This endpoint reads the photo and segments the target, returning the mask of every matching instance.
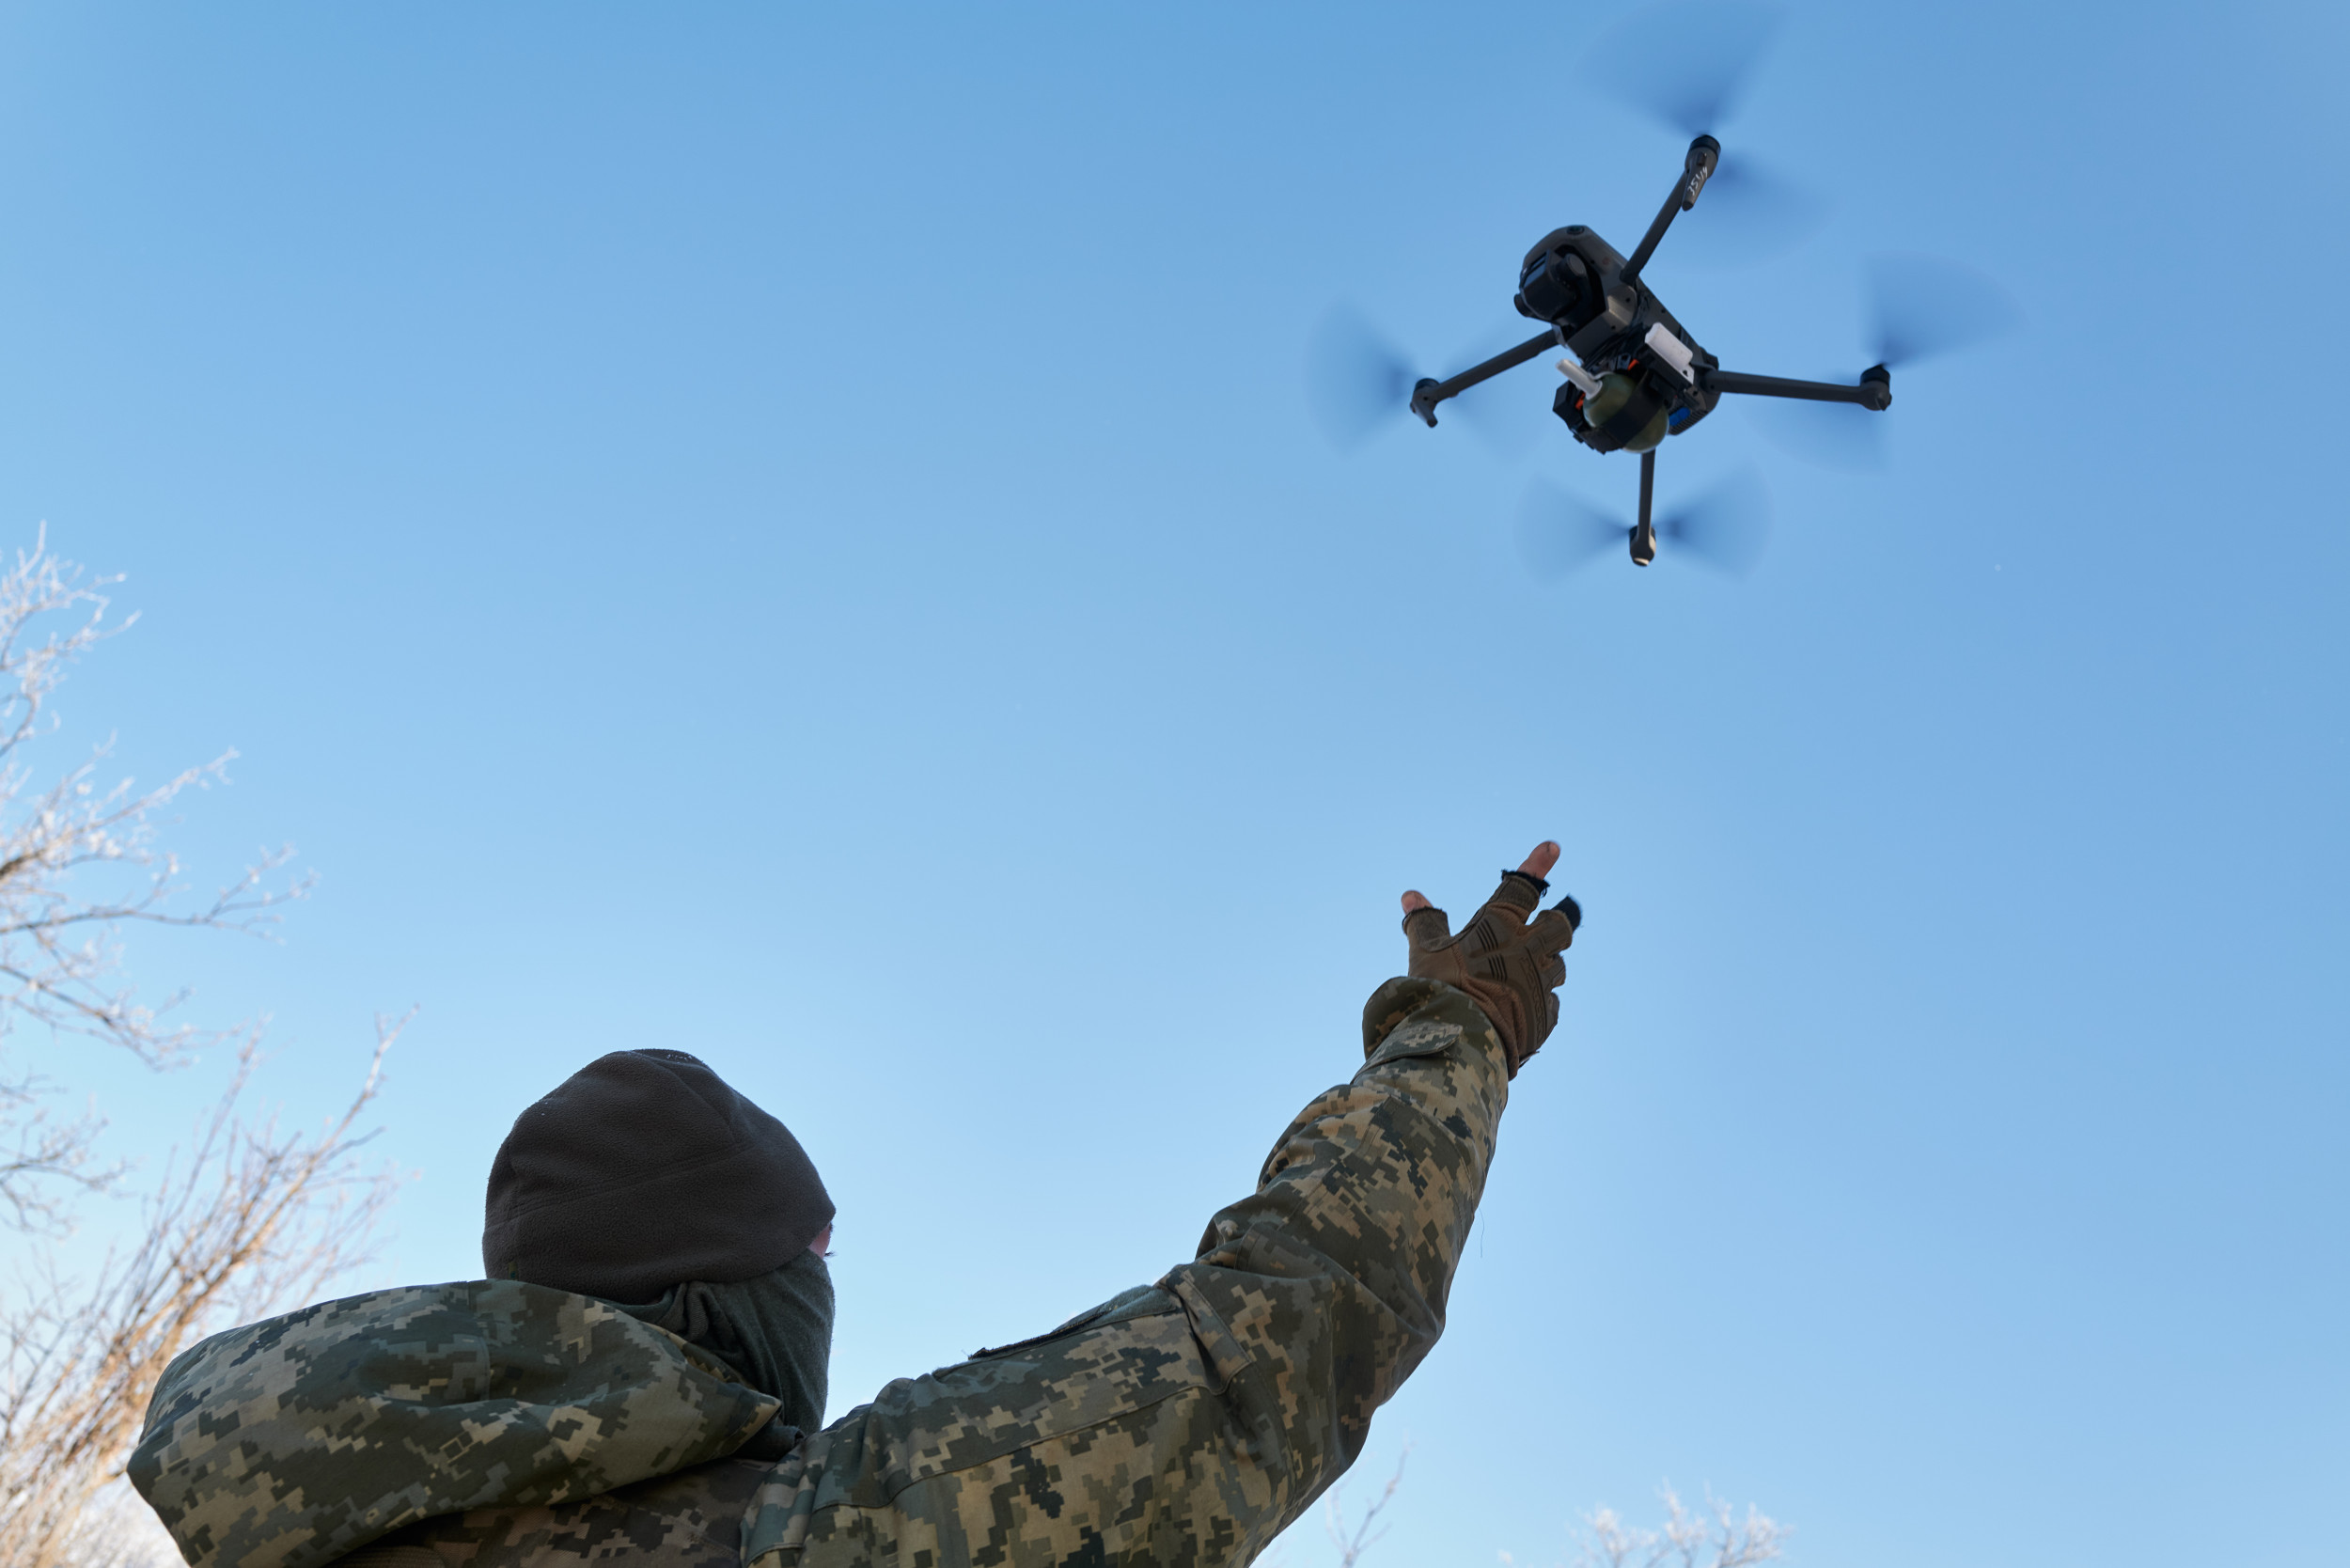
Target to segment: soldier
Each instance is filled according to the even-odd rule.
[[[1214,1215],[1193,1260],[1040,1336],[899,1382],[820,1432],[833,1299],[822,1252],[834,1207],[791,1135],[683,1052],[625,1052],[601,1058],[521,1116],[492,1169],[481,1281],[374,1292],[221,1334],[184,1353],[164,1375],[128,1473],[196,1568],[552,1568],[589,1563],[666,1568],[1021,1568],[1032,1564],[1246,1564],[1355,1462],[1375,1412],[1434,1345],[1514,1074],[1549,1035],[1579,910],[1571,899],[1537,915],[1558,846],[1537,847],[1458,935],[1423,896],[1404,894],[1408,973],[1378,987],[1364,1010],[1362,1071],[1308,1104],[1273,1148],[1253,1194]]]

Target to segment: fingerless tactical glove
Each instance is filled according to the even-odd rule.
[[[1558,1019],[1558,1000],[1553,991],[1565,979],[1561,951],[1570,946],[1581,917],[1579,906],[1569,897],[1553,909],[1534,915],[1549,884],[1527,872],[1512,870],[1458,936],[1451,934],[1445,911],[1431,906],[1409,913],[1402,922],[1410,947],[1408,976],[1446,982],[1468,994],[1491,1020],[1508,1053],[1510,1076],[1546,1041]]]

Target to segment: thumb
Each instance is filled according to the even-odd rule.
[[[1446,911],[1430,904],[1423,896],[1406,895],[1406,912],[1402,927],[1413,949],[1425,951],[1443,945],[1451,938]]]

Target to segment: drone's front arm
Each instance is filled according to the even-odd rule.
[[[1711,135],[1700,135],[1692,141],[1685,156],[1684,170],[1630,259],[1624,264],[1618,279],[1622,286],[1634,284],[1657,248],[1677,213],[1693,209],[1707,181],[1718,165],[1721,145]]]

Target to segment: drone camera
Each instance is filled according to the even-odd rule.
[[[1522,272],[1520,289],[1514,302],[1519,313],[1535,320],[1579,324],[1593,313],[1590,303],[1598,293],[1588,266],[1573,250],[1551,248],[1529,257]]]

